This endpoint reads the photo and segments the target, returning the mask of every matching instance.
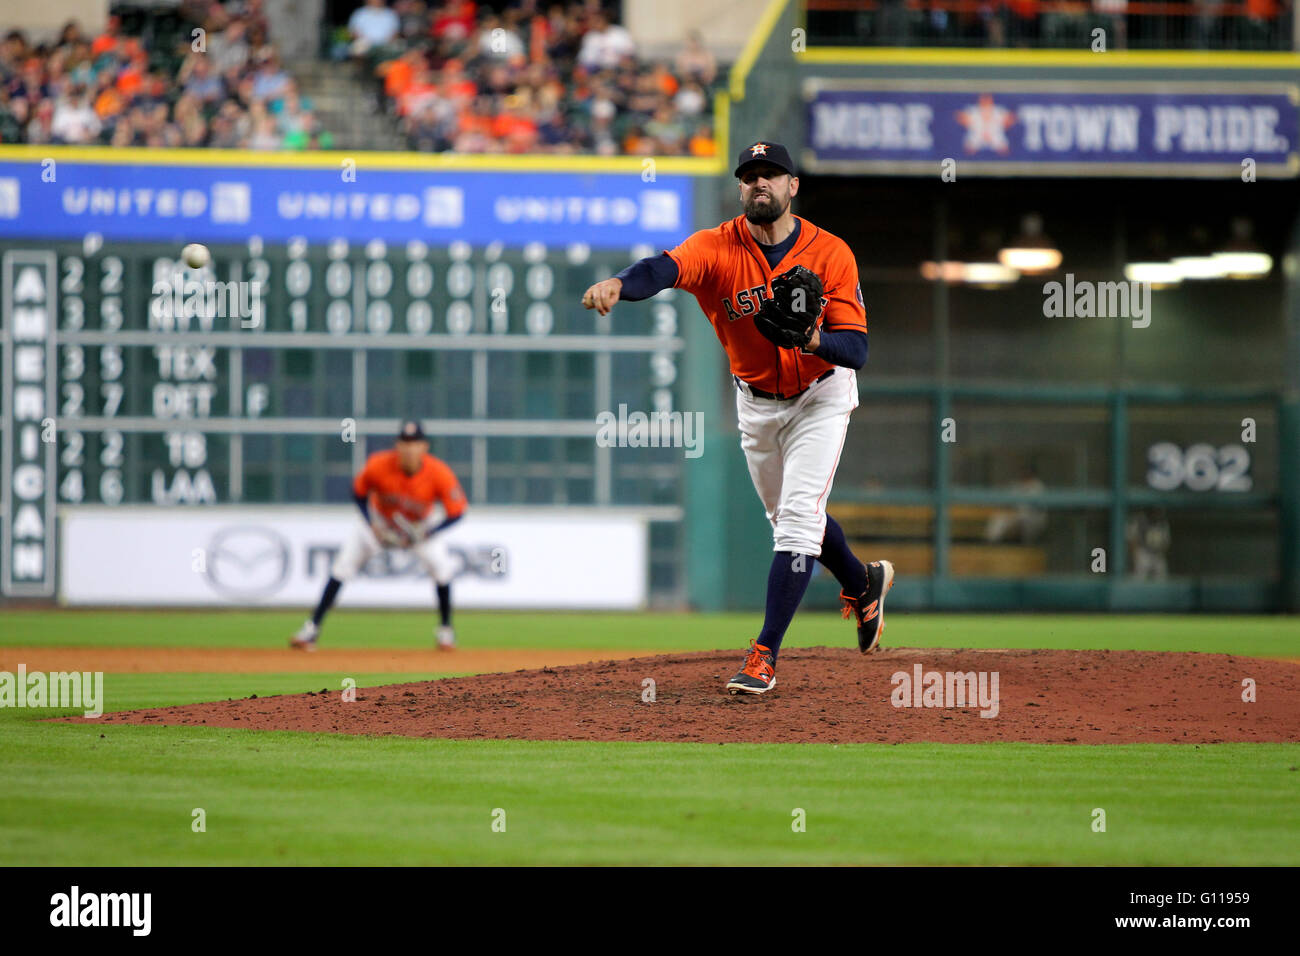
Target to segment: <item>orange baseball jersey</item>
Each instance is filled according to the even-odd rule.
[[[436,500],[441,502],[448,518],[459,516],[466,508],[466,499],[454,474],[444,462],[426,453],[420,470],[410,476],[401,468],[396,450],[391,449],[370,455],[362,471],[355,478],[353,489],[356,496],[368,498],[369,507],[388,521],[398,512],[411,521],[419,521],[427,517]]]
[[[800,232],[797,242],[775,268],[771,268],[741,215],[712,229],[698,231],[668,253],[680,269],[676,286],[695,295],[729,357],[731,373],[759,389],[784,395],[800,392],[834,365],[812,354],[777,347],[759,332],[752,321],[763,300],[771,296],[771,278],[801,264],[817,274],[823,283],[823,308],[818,325],[828,331],[867,330],[865,308],[854,257],[844,240],[798,217]]]

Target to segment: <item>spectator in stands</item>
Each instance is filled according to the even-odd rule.
[[[480,33],[478,44],[478,52],[481,56],[503,60],[508,60],[525,55],[525,47],[522,37],[499,17],[491,15],[484,20]]]
[[[321,129],[313,113],[309,111],[304,111],[299,114],[296,128],[284,136],[283,147],[287,149],[297,150],[318,149],[332,149],[334,144],[333,136],[327,131]]]
[[[247,37],[247,26],[243,20],[234,20],[222,31],[216,33],[209,38],[207,55],[211,61],[213,72],[227,78],[244,70],[250,60],[252,53]]]
[[[715,155],[716,143],[713,137],[711,125],[707,123],[699,123],[696,128],[689,142],[689,149],[690,155],[698,157],[709,157]]]
[[[368,0],[359,22],[376,15],[390,24],[370,39],[390,38],[378,65],[376,90],[417,148],[436,150],[582,152],[616,155],[629,142],[639,151],[703,155],[715,147],[709,122],[710,84],[717,82],[717,66],[697,33],[674,62],[638,62],[630,36],[590,0],[543,4],[535,0],[512,0],[504,11],[459,0]],[[154,19],[132,36],[114,14],[102,33],[89,40],[72,21],[51,42],[35,47],[17,30],[0,38],[0,140],[16,141],[275,148],[311,148],[330,141],[269,42],[262,0],[182,0],[183,23]],[[193,50],[192,25],[202,25],[206,50]]]
[[[51,136],[53,142],[65,144],[83,144],[95,141],[101,129],[101,124],[98,116],[92,107],[84,87],[78,85],[73,87],[56,101],[51,121]]]
[[[92,55],[98,57],[104,53],[116,53],[120,40],[120,18],[116,16],[109,16],[106,22],[105,31],[94,39],[91,48]]]
[[[458,42],[466,40],[477,26],[477,4],[471,0],[450,0],[434,17],[430,30],[431,35],[437,39]]]
[[[177,101],[173,110],[173,120],[180,133],[180,145],[188,147],[204,146],[209,132],[200,101],[191,95],[183,94]]]
[[[282,98],[289,91],[292,83],[289,77],[281,68],[275,53],[269,51],[258,54],[259,63],[253,78],[252,96],[259,101],[263,101]]]
[[[406,85],[398,102],[398,115],[404,117],[413,116],[435,108],[438,99],[439,91],[433,72],[426,66],[420,65],[414,79]]]
[[[401,23],[397,13],[387,7],[386,0],[366,0],[365,5],[357,9],[349,19],[348,27],[351,38],[349,50],[354,57],[363,57],[374,51],[390,46],[400,34]]]
[[[78,22],[74,19],[67,21],[60,31],[56,44],[56,48],[72,48],[86,41]]]
[[[686,136],[686,130],[669,105],[665,102],[656,109],[652,118],[645,126],[646,134],[653,139],[653,152],[664,155],[678,155],[684,152]]]
[[[678,55],[675,62],[677,73],[682,76],[690,78],[704,88],[712,86],[717,73],[717,65],[712,53],[705,47],[702,37],[697,29],[688,34],[684,48]]]
[[[30,117],[26,123],[26,141],[30,143],[45,144],[53,142],[52,127],[54,104],[52,100],[46,99],[34,104],[30,109]]]
[[[676,111],[685,118],[697,117],[704,112],[708,105],[708,98],[698,81],[690,80],[678,92],[673,101]]]
[[[186,95],[191,96],[204,105],[212,104],[224,98],[226,94],[225,85],[220,76],[214,71],[212,62],[205,53],[192,53],[185,61],[178,76],[178,81]]]
[[[279,148],[282,142],[282,137],[277,129],[275,120],[266,110],[263,104],[255,101],[250,111],[253,131],[248,142],[248,148],[255,150],[274,150]]]
[[[626,57],[635,56],[635,45],[629,32],[620,25],[611,23],[604,11],[596,11],[591,18],[591,27],[583,36],[577,60],[582,65],[591,69],[614,68]]]

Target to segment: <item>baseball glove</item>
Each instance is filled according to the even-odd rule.
[[[816,274],[802,265],[798,265],[771,280],[772,296],[764,301],[753,322],[758,331],[780,348],[801,349],[808,344],[821,312],[822,282]]]
[[[372,514],[371,529],[378,543],[384,548],[397,549],[405,549],[411,546],[413,540],[407,532],[391,524],[381,516]]]

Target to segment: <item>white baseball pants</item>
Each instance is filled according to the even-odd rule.
[[[368,525],[358,519],[355,531],[336,557],[330,575],[340,581],[347,581],[356,575],[369,560],[385,548]],[[455,569],[450,553],[442,539],[442,535],[436,535],[431,538],[426,538],[410,548],[403,549],[415,557],[438,585],[445,585],[451,582]]]
[[[819,557],[826,524],[826,505],[843,446],[850,415],[859,406],[855,371],[841,366],[830,377],[811,386],[799,397],[785,401],[754,397],[743,384],[737,388],[737,412],[741,441],[751,478],[774,532],[774,549]]]

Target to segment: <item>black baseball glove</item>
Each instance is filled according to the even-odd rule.
[[[754,320],[755,327],[768,339],[781,348],[801,349],[808,344],[821,312],[822,282],[816,274],[802,265],[798,265],[772,280],[772,296],[764,300]]]

